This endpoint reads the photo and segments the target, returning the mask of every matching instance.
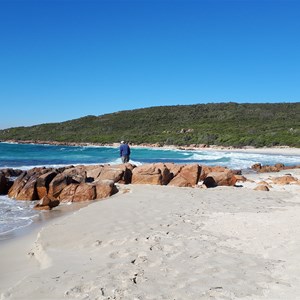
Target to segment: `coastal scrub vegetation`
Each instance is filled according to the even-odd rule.
[[[113,143],[125,140],[136,144],[149,143],[164,145],[185,145],[200,144],[239,147],[244,146],[265,147],[285,145],[296,147],[300,147],[300,103],[254,104],[220,103],[216,104],[208,104],[165,106],[147,108],[124,111],[97,116],[86,116],[81,118],[59,123],[50,123],[27,127],[19,127],[0,130],[0,141],[10,140],[21,141],[41,141],[74,143],[98,143],[102,144]]]

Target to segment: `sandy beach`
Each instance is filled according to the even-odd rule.
[[[120,185],[120,192],[109,199],[93,203],[68,216],[53,220],[41,229],[37,229],[26,235],[1,245],[0,268],[0,283],[1,299],[263,299],[300,299],[300,269],[298,263],[300,259],[300,184],[280,185],[273,185],[269,192],[252,190],[258,182],[289,173],[300,178],[300,169],[293,169],[275,173],[253,174],[246,175],[251,180],[240,184],[238,187],[220,187],[209,189],[143,185]]]

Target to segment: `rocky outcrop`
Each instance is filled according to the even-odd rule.
[[[36,184],[36,188],[39,200],[40,199],[41,199],[47,195],[49,190],[49,187],[50,183],[53,179],[58,173],[54,170],[51,170],[44,174],[43,174],[37,178]]]
[[[44,196],[39,202],[39,203],[34,206],[34,209],[39,210],[50,210],[55,207],[59,205],[60,204],[59,200],[55,200],[51,199],[47,196]]]
[[[299,182],[298,178],[294,177],[290,175],[284,175],[284,176],[273,178],[272,177],[272,182],[275,184],[284,185],[291,184],[295,184]]]
[[[269,191],[269,187],[266,185],[258,185],[258,186],[254,188],[254,190],[261,191]]]
[[[61,173],[62,174],[57,174],[50,183],[49,185],[49,189],[48,196],[52,198],[58,198],[60,194],[67,185],[71,183],[69,179],[65,174]]]
[[[300,168],[300,165],[288,166],[283,165],[285,164],[280,163],[276,163],[276,164],[272,166],[273,165],[264,165],[264,166],[259,163],[252,165],[251,168],[256,171],[260,173],[271,172],[278,172],[282,170],[286,170],[291,169]]]
[[[114,181],[110,180],[99,180],[92,183],[95,185],[96,191],[96,199],[101,199],[109,197],[118,192],[118,190],[114,183]]]
[[[14,182],[12,186],[9,190],[8,192],[8,196],[11,198],[17,198],[18,195],[22,189],[25,185],[29,178],[29,176],[27,173],[27,171],[22,172],[20,175]]]
[[[206,178],[209,173],[214,172],[224,172],[229,170],[225,167],[220,166],[216,166],[212,167],[203,165],[201,167],[201,171],[199,180],[203,181]]]
[[[197,164],[193,164],[191,165],[187,165],[182,167],[176,176],[170,181],[169,185],[181,187],[192,187],[196,185],[197,185],[199,178],[201,170],[200,166]]]
[[[7,185],[8,180],[1,171],[0,174],[0,191],[12,198],[19,200],[44,200],[36,206],[36,209],[47,209],[49,198],[52,201],[57,200],[60,202],[75,202],[99,199],[109,197],[118,191],[114,182],[125,183],[131,183],[132,170],[135,166],[126,163],[126,165],[106,166],[99,165],[97,166],[69,166],[61,168],[35,168],[27,171],[23,171],[8,190]]]
[[[3,173],[6,178],[15,177],[16,177],[20,176],[23,171],[19,169],[7,168],[3,168],[5,169],[1,169],[1,173]]]
[[[132,174],[132,184],[145,184],[162,185],[162,172],[160,168],[161,167],[154,164],[149,164],[145,165],[139,166],[133,169]]]
[[[234,186],[237,181],[237,180],[233,172],[229,170],[227,170],[223,172],[213,172],[209,173],[205,179],[204,179],[203,183],[206,187],[211,188],[209,187],[224,186]]]
[[[2,195],[7,194],[8,190],[8,181],[4,173],[0,172],[0,195]]]
[[[95,200],[96,198],[96,186],[90,183],[80,183],[77,187],[73,196],[72,202],[80,202],[90,200]]]
[[[110,196],[117,192],[118,190],[115,184],[143,184],[168,185],[182,187],[193,187],[198,185],[199,181],[203,181],[204,187],[213,187],[222,185],[229,186],[233,186],[238,181],[246,181],[245,177],[241,176],[239,170],[235,171],[219,166],[212,167],[195,164],[185,164],[162,163],[146,164],[138,167],[128,163],[117,165],[70,166],[59,168],[35,168],[21,173],[14,182],[8,191],[9,197],[21,200],[36,200],[45,199],[58,200],[61,202],[74,202],[92,200],[105,198]],[[7,177],[0,173],[0,192],[7,192]],[[6,174],[17,174],[12,171],[6,171]],[[43,202],[39,207],[48,205]],[[278,165],[277,168],[282,167],[282,165]]]

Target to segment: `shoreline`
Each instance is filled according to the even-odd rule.
[[[1,300],[25,298],[30,299],[55,299],[84,297],[106,299],[112,298],[121,299],[167,299],[224,298],[237,299],[241,297],[252,299],[295,299],[300,292],[300,270],[295,267],[300,257],[300,201],[299,197],[300,185],[274,185],[270,192],[254,191],[253,187],[257,182],[285,174],[286,170],[279,173],[264,173],[247,175],[251,181],[243,183],[243,187],[218,187],[213,189],[183,188],[164,186],[138,185],[127,185],[119,193],[104,201],[93,202],[89,205],[62,218],[56,218],[41,228],[1,246],[2,254],[0,261],[1,269],[0,280]],[[291,173],[300,179],[300,169],[293,169]]]
[[[300,155],[300,148],[285,146],[268,147],[256,148],[251,146],[247,146],[238,148],[231,146],[204,145],[181,146],[173,145],[168,145],[160,146],[157,144],[145,144],[130,144],[130,147],[135,148],[168,149],[172,150],[195,151],[207,151],[230,152],[248,153],[265,154],[270,154],[293,155]],[[23,144],[46,145],[60,146],[75,147],[119,147],[120,143],[109,143],[105,144],[101,143],[88,143],[66,142],[60,142],[38,141],[31,140],[27,141],[8,140],[6,141],[0,141],[2,143]]]
[[[31,234],[33,232],[41,230],[45,226],[46,226],[57,219],[68,216],[69,215],[87,206],[93,202],[79,202],[77,203],[72,203],[72,205],[64,204],[60,205],[54,209],[50,211],[45,210],[40,211],[36,211],[38,214],[38,216],[32,219],[32,223],[0,234],[0,247],[16,239],[18,239]],[[39,200],[34,201],[38,202]]]

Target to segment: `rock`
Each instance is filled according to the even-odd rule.
[[[271,172],[278,172],[283,169],[285,168],[283,164],[276,164],[273,166],[267,165],[263,166],[259,163],[252,165],[251,168],[256,171],[260,173]]]
[[[57,175],[56,175],[50,183],[49,186],[48,196],[51,198],[58,198],[61,192],[68,184],[68,177],[62,173]]]
[[[241,175],[237,175],[233,173],[237,181],[243,182],[247,181],[247,178]]]
[[[255,188],[254,189],[254,190],[261,191],[269,191],[269,189],[267,185],[259,185]]]
[[[170,163],[166,163],[164,164],[169,170],[171,178],[172,176],[171,180],[172,179],[177,176],[185,165]]]
[[[232,171],[228,170],[227,171],[221,172],[213,172],[209,173],[205,179],[204,178],[203,185],[204,183],[207,187],[226,186],[234,186],[237,180],[235,176]]]
[[[252,164],[251,169],[252,169],[256,171],[259,171],[261,169],[262,165],[259,163],[257,163],[253,165]]]
[[[5,168],[6,169],[2,169],[0,170],[5,176],[5,177],[9,178],[10,177],[16,177],[20,176],[23,171],[19,169]]]
[[[32,176],[28,177],[28,179],[27,181],[21,190],[15,198],[15,199],[20,200],[39,200],[36,188],[36,183],[38,175],[39,174],[33,174]],[[29,176],[29,174],[26,175]]]
[[[8,193],[8,196],[14,198],[18,200],[39,200],[39,199],[36,188],[36,182],[38,177],[45,173],[49,171],[49,169],[44,167],[40,168],[41,167],[37,168],[34,168],[22,173],[15,181],[10,189]]]
[[[96,191],[96,198],[94,199],[101,199],[106,198],[118,192],[118,190],[116,186],[115,185],[113,180],[99,180],[93,183],[95,185]]]
[[[273,166],[279,170],[284,170],[285,169],[285,165],[281,163],[277,163]]]
[[[201,167],[201,171],[199,180],[202,181],[206,178],[209,173],[214,172],[223,172],[228,171],[228,169],[224,167],[219,166],[211,167],[202,165]]]
[[[83,201],[92,200],[96,199],[96,186],[90,183],[82,183],[77,186],[72,202],[79,202]]]
[[[176,168],[170,164],[168,164],[168,165],[163,163],[156,163],[154,164],[155,168],[156,168],[160,170],[162,176],[161,180],[161,184],[163,185],[167,185],[173,178],[174,177],[174,173],[173,172],[176,172],[178,170],[179,172],[179,168]],[[172,173],[169,168],[169,167],[173,167],[173,171]]]
[[[51,170],[44,174],[43,174],[37,178],[36,185],[37,192],[39,200],[40,199],[41,199],[47,195],[49,190],[49,185],[53,178],[59,173],[55,172],[57,171]]]
[[[60,204],[59,200],[55,200],[51,199],[47,196],[44,196],[40,201],[39,203],[34,206],[34,209],[39,210],[50,210],[54,207],[58,206]]]
[[[86,172],[86,170],[84,166],[75,166],[77,167],[72,167],[64,170],[62,173],[65,177],[66,175],[67,183],[67,184],[72,183],[80,183],[85,182],[87,177]]]
[[[293,183],[297,183],[298,181],[298,179],[297,178],[290,175],[286,175],[284,176],[273,178],[272,177],[272,182],[275,184],[285,185]]]
[[[265,165],[267,166],[262,166],[261,168],[258,172],[262,173],[271,172],[279,172],[280,170],[274,166],[273,166]]]
[[[201,167],[197,164],[193,164],[191,165],[185,165],[180,171],[177,176],[176,176],[170,181],[169,185],[173,186],[184,187],[192,187],[196,185],[197,185],[201,171]]]
[[[109,166],[104,166],[101,172],[97,178],[99,180],[111,180],[115,182],[123,183],[127,184],[131,182],[132,174],[132,172],[130,168],[127,167],[131,164],[123,164],[121,165],[116,165],[112,166],[108,165]]]
[[[72,202],[75,194],[76,192],[76,190],[79,185],[79,184],[72,183],[68,185],[61,191],[61,192],[58,197],[58,199],[62,202]]]
[[[162,183],[162,173],[160,169],[155,166],[155,164],[148,164],[140,166],[139,166],[133,169],[132,174],[132,184],[146,184],[161,185]]]
[[[93,165],[91,166],[87,166],[86,169],[86,175],[89,180],[89,178],[93,181],[97,179],[101,172],[104,166],[102,165]]]
[[[0,172],[0,195],[4,195],[7,194],[8,190],[8,181],[4,173]]]
[[[20,192],[27,182],[29,178],[26,171],[24,171],[21,175],[16,178],[18,179],[16,179],[11,187],[8,192],[8,196],[11,198],[16,198]]]
[[[263,185],[268,187],[269,189],[273,187],[269,184],[269,183],[264,180],[263,180],[259,182],[258,181],[258,185]]]

